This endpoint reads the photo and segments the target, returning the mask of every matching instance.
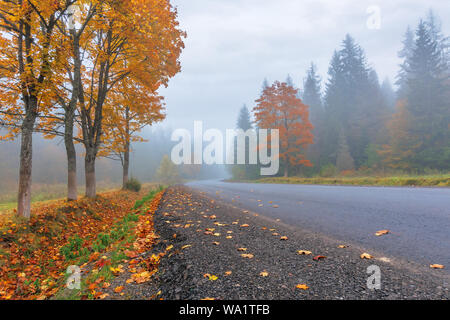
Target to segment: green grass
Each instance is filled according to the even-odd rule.
[[[107,256],[110,263],[95,273],[91,273],[81,280],[81,290],[69,290],[63,289],[53,298],[57,300],[79,300],[84,296],[90,299],[94,298],[87,288],[88,283],[92,283],[101,277],[106,281],[113,279],[114,275],[110,268],[116,268],[123,260],[128,259],[124,252],[129,245],[135,241],[136,237],[133,231],[139,219],[139,215],[146,214],[144,210],[140,212],[131,212],[122,219],[114,224],[108,233],[101,233],[97,235],[96,239],[91,246],[92,250],[81,250],[84,240],[77,238],[70,239],[68,243],[61,248],[61,252],[66,258],[66,260],[73,264],[80,265],[89,261],[89,256],[94,252],[98,252]],[[151,202],[158,193],[164,190],[163,186],[153,190],[141,199],[136,201],[134,209],[144,207]],[[64,284],[67,279],[67,275],[62,279]]]
[[[382,186],[411,186],[434,187],[450,187],[450,174],[444,174],[440,175],[395,176],[369,176],[347,177],[332,177],[328,178],[320,177],[305,178],[299,177],[291,177],[287,178],[283,177],[271,177],[263,178],[250,182],[259,183],[290,184],[330,185],[347,185]]]

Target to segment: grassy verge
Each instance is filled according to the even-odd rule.
[[[262,183],[285,184],[299,184],[322,185],[352,185],[375,186],[399,186],[446,187],[450,187],[450,174],[445,174],[443,175],[421,176],[403,176],[381,177],[335,177],[329,178],[317,177],[311,178],[291,177],[287,178],[281,177],[270,177],[252,181],[247,181],[245,182]]]
[[[65,284],[64,279],[67,267],[72,265],[85,266],[90,263],[104,263],[96,261],[103,252],[111,251],[109,266],[113,266],[124,257],[121,250],[117,249],[130,246],[134,239],[132,231],[139,220],[141,211],[145,209],[145,203],[137,203],[145,196],[149,199],[153,198],[160,190],[153,190],[149,193],[148,188],[140,193],[118,191],[103,193],[96,200],[82,199],[76,202],[54,201],[34,209],[30,221],[22,221],[10,214],[0,216],[0,299],[44,299],[54,296]]]
[[[82,278],[79,289],[71,290],[65,289],[64,287],[67,282],[67,276],[63,279],[61,287],[63,288],[55,297],[55,299],[62,300],[74,300],[85,299],[89,300],[106,298],[108,294],[102,293],[110,288],[110,281],[125,271],[125,265],[130,262],[134,270],[140,264],[137,259],[138,255],[139,244],[142,239],[151,239],[154,241],[143,241],[147,244],[140,248],[141,253],[150,248],[157,237],[153,231],[152,215],[156,211],[160,199],[156,196],[162,194],[163,188],[154,189],[141,199],[136,201],[133,212],[131,212],[113,226],[109,233],[99,233],[93,244],[91,252],[87,250],[81,253],[80,257],[72,257],[71,252],[80,252],[80,248],[73,248],[70,243],[62,249],[68,253],[67,258],[74,264],[80,266],[85,272],[86,276]],[[153,256],[145,261],[146,277],[148,277],[155,272],[159,261],[159,256]],[[141,275],[136,270],[137,278]]]
[[[67,188],[66,184],[56,184],[52,185],[42,184],[33,184],[32,197],[32,203],[34,207],[38,207],[56,200],[61,200],[67,196]],[[15,187],[12,191],[0,193],[0,214],[9,212],[17,207],[17,191]],[[104,193],[110,191],[116,191],[120,189],[120,185],[111,183],[98,183],[97,189],[99,193]],[[79,197],[83,197],[85,191],[84,187],[80,186],[78,190]],[[153,187],[157,184],[148,183],[143,185],[144,189]]]

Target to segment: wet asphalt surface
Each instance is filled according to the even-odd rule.
[[[433,264],[441,264],[448,267],[444,271],[450,274],[450,188],[371,187],[267,184],[231,183],[217,181],[200,181],[186,184],[187,186],[204,192],[215,199],[219,199],[243,209],[252,210],[273,219],[280,219],[287,224],[325,235],[341,241],[347,241],[371,250],[376,250],[394,259],[400,259],[426,266]],[[374,235],[377,230],[390,229],[390,234],[380,237]],[[273,204],[280,207],[273,209]]]
[[[181,299],[196,300],[210,298],[221,300],[266,299],[289,300],[328,299],[449,299],[449,286],[450,278],[444,270],[435,270],[408,261],[390,260],[380,251],[366,251],[374,257],[369,260],[359,258],[366,249],[350,242],[344,242],[290,223],[284,219],[274,219],[264,216],[260,206],[257,210],[243,210],[237,202],[213,199],[204,192],[181,186],[168,189],[154,218],[155,229],[160,238],[155,247],[156,252],[172,245],[171,253],[162,259],[157,273],[149,284],[139,288],[139,297],[150,297],[156,292],[160,292],[156,299],[174,300]],[[370,275],[367,268],[374,265],[381,269],[381,289],[375,290],[368,289],[367,282]],[[299,255],[298,250],[312,251],[310,255]],[[316,261],[312,258],[319,255],[326,257]],[[307,289],[296,288],[298,284],[305,285]],[[246,247],[245,251],[238,250]],[[253,255],[248,257],[241,254]]]

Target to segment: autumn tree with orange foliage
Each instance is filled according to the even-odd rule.
[[[157,95],[156,92],[152,92],[136,83],[131,81],[126,80],[121,82],[111,94],[109,101],[110,106],[105,111],[105,139],[100,154],[107,157],[120,161],[123,169],[123,188],[125,189],[129,179],[129,172],[131,144],[134,142],[142,142],[146,141],[138,134],[144,127],[152,125],[165,119],[163,97]]]
[[[0,76],[1,80],[0,91],[0,123],[10,130],[4,138],[12,138],[20,133],[21,137],[19,185],[18,198],[18,215],[26,218],[30,218],[31,200],[32,156],[33,152],[32,143],[33,132],[38,119],[49,114],[53,108],[55,83],[62,81],[62,61],[65,57],[64,53],[56,48],[60,36],[57,32],[57,23],[75,1],[39,0],[0,1]]]
[[[298,90],[286,83],[281,83],[277,81],[270,87],[266,87],[263,92],[260,98],[256,101],[257,105],[253,110],[258,128],[265,129],[278,129],[280,137],[280,158],[284,165],[284,174],[287,178],[291,167],[302,165],[308,167],[312,166],[311,162],[306,158],[306,151],[308,146],[313,143],[312,125],[309,119],[309,112],[308,107],[298,97]]]
[[[389,134],[389,144],[383,145],[382,149],[378,151],[379,154],[382,158],[385,165],[393,169],[412,170],[411,162],[416,150],[420,145],[419,139],[411,134],[412,124],[412,117],[407,108],[406,100],[400,100],[397,104],[395,113],[389,121],[388,121],[386,126]]]
[[[86,196],[93,199],[96,195],[95,162],[102,142],[109,137],[103,137],[104,131],[103,125],[106,112],[105,108],[111,107],[107,102],[108,94],[119,83],[127,79],[134,81],[145,91],[154,92],[162,85],[167,85],[169,79],[181,70],[178,59],[184,46],[182,39],[186,34],[178,28],[177,13],[168,0],[140,0],[138,1],[103,1],[97,8],[97,15],[88,26],[89,39],[86,40],[88,57],[85,63],[85,71],[82,76],[82,84],[79,99],[79,106],[81,122],[81,138],[85,148]]]
[[[116,137],[113,130],[105,130],[104,125],[105,119],[113,115],[129,113],[130,135],[144,124],[150,124],[161,119],[161,100],[155,93],[162,86],[166,86],[170,78],[180,71],[179,57],[184,46],[183,41],[185,33],[178,28],[177,13],[168,0],[144,0],[126,1],[104,0],[57,0],[0,1],[0,74],[1,78],[0,95],[0,125],[9,128],[9,132],[1,138],[11,139],[21,134],[21,144],[18,215],[30,218],[32,154],[32,132],[40,132],[51,138],[58,136],[64,137],[68,162],[68,200],[77,199],[75,139],[85,146],[86,196],[93,199],[96,195],[95,161],[103,143],[108,143]],[[128,95],[134,102],[115,104],[108,96],[120,83],[132,83],[131,91]],[[111,126],[116,119],[116,126],[123,126],[116,116],[107,120]],[[73,134],[75,123],[80,130],[78,135]],[[139,125],[134,124],[132,119],[139,119]],[[131,87],[121,86],[125,91]]]

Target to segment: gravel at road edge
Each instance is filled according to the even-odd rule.
[[[449,277],[438,270],[427,270],[384,261],[381,255],[370,252],[375,258],[368,260],[359,258],[364,249],[351,246],[342,249],[337,246],[345,244],[318,234],[285,225],[280,221],[275,221],[252,212],[247,212],[225,203],[210,199],[203,194],[183,186],[179,186],[168,189],[154,218],[155,228],[161,239],[154,249],[157,251],[170,245],[174,246],[170,254],[162,259],[158,272],[151,283],[136,290],[141,291],[139,297],[155,297],[155,292],[161,292],[155,299],[175,300],[179,299],[194,300],[212,298],[221,300],[248,299],[252,300],[361,299],[449,299]],[[367,288],[367,268],[373,264],[381,268],[381,290],[371,290]],[[311,251],[312,255],[298,255],[297,250]],[[306,290],[296,288],[297,284],[304,284],[310,287]],[[325,258],[314,262],[313,257],[319,255]],[[254,258],[244,258],[241,254],[253,254]],[[216,276],[218,280],[210,280],[205,274]],[[268,273],[266,277],[261,276],[262,271]],[[238,251],[239,248],[247,248],[247,251]],[[280,240],[285,235],[289,240]]]

